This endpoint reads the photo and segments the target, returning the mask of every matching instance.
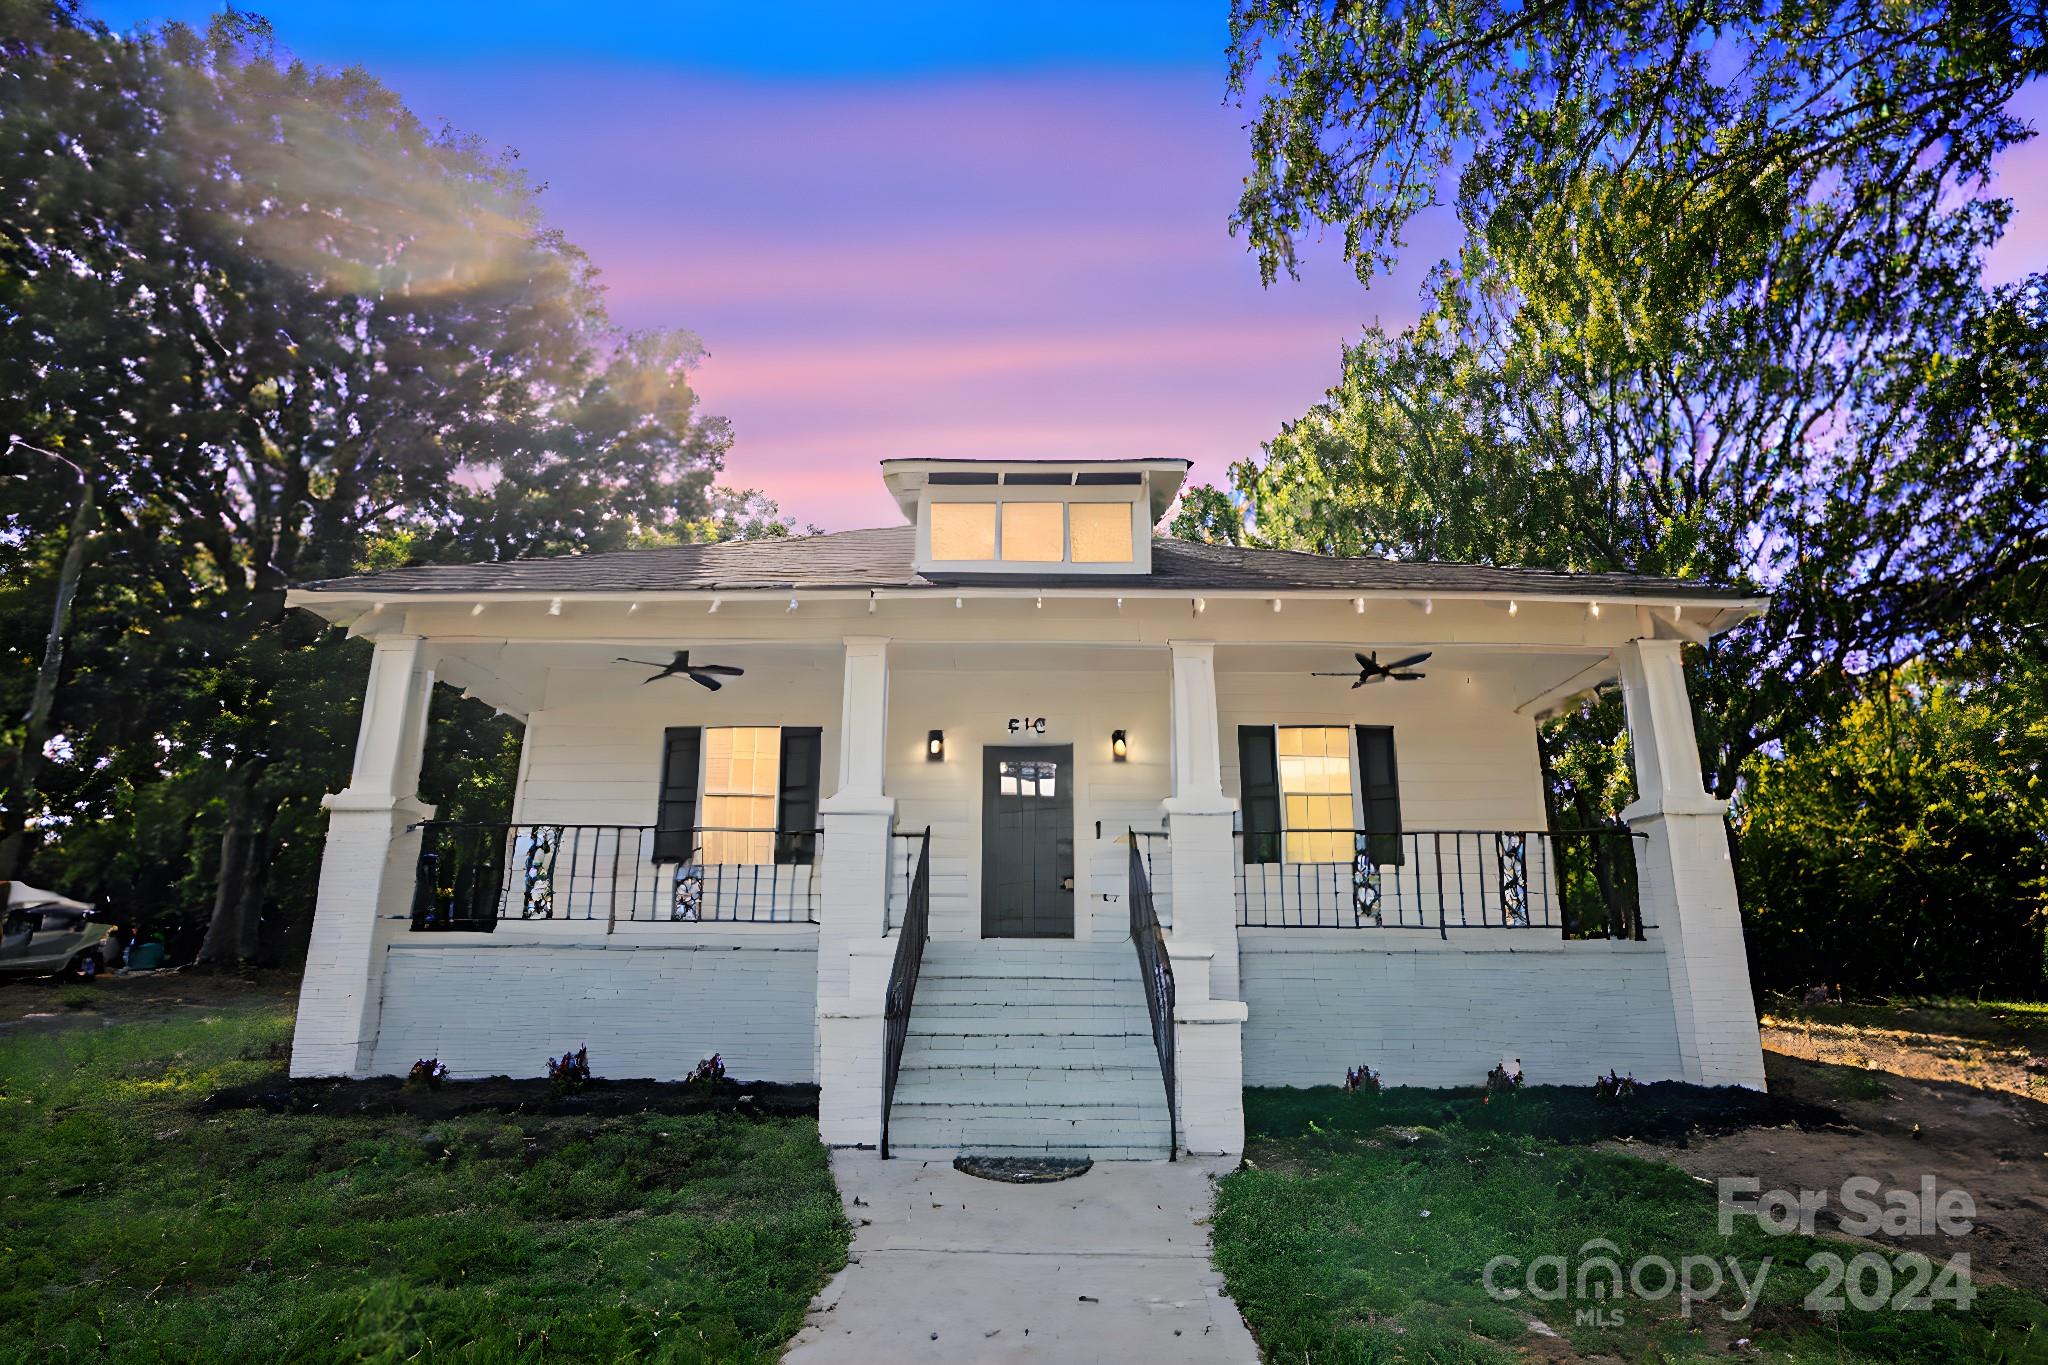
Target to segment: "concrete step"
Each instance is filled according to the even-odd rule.
[[[1106,1110],[1166,1113],[1163,1079],[1156,1063],[1149,1068],[1130,1065],[1090,1069],[1004,1066],[977,1068],[937,1068],[900,1072],[896,1093],[896,1105],[966,1106],[986,1110]]]
[[[987,1034],[913,1036],[907,1040],[902,1060],[903,1070],[943,1067],[1012,1067],[1096,1071],[1106,1066],[1157,1067],[1157,1051],[1149,1035]]]
[[[908,1026],[909,1039],[971,1038],[984,1040],[1008,1038],[1027,1039],[1085,1038],[1099,1040],[1137,1038],[1149,1043],[1152,1037],[1148,1018],[1141,1011],[1133,1018],[1129,1012],[1105,1011],[1099,1016],[1078,1015],[1069,1009],[1042,1017],[1020,1017],[1007,1012],[980,1011],[960,1017],[921,1017],[915,1012]]]
[[[906,1102],[899,1097],[891,1117],[891,1149],[940,1152],[1089,1154],[1102,1159],[1154,1159],[1168,1155],[1169,1131],[1163,1104],[1156,1112],[1105,1106],[1010,1106],[999,1109]]]

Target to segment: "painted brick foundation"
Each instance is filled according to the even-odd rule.
[[[1245,931],[1240,942],[1242,982],[1250,1017],[1244,1027],[1244,1084],[1254,1086],[1341,1084],[1347,1067],[1367,1062],[1391,1085],[1477,1085],[1504,1054],[1521,1058],[1530,1083],[1587,1084],[1610,1067],[1646,1080],[1682,1077],[1669,977],[1662,947],[1657,943],[1528,942],[1528,931],[1507,931],[1522,941],[1503,945],[1497,935],[1446,943],[1423,933],[1404,943],[1391,931]]]
[[[370,1067],[371,1074],[403,1074],[417,1057],[436,1056],[458,1077],[540,1075],[548,1055],[588,1044],[597,1076],[679,1080],[703,1057],[719,1052],[735,1079],[814,1083],[816,932],[662,944],[492,942],[455,944],[421,935],[392,945],[385,956],[382,1023]]]

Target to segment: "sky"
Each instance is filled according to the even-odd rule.
[[[801,522],[835,530],[899,521],[875,465],[888,457],[1184,457],[1197,481],[1217,482],[1336,381],[1343,344],[1374,320],[1395,328],[1415,317],[1419,267],[1443,251],[1441,220],[1424,220],[1409,239],[1417,267],[1366,290],[1327,244],[1308,252],[1300,280],[1261,287],[1256,262],[1226,228],[1247,163],[1242,111],[1224,102],[1225,0],[1091,0],[1087,3],[706,3],[564,6],[557,0],[255,0],[286,46],[310,61],[367,67],[420,113],[513,149],[544,190],[543,209],[602,269],[614,318],[630,327],[689,329],[710,352],[693,381],[707,411],[730,418],[736,434],[723,482],[764,490]],[[2040,138],[2006,159],[1999,188],[2022,206],[1989,274],[2007,279],[2048,264],[2048,147]],[[204,0],[95,0],[90,11],[118,29],[171,17],[199,24],[218,5]],[[2036,125],[2048,124],[2048,95],[2037,83],[2023,102]]]

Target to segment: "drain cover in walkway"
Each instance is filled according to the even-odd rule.
[[[1085,1173],[1092,1167],[1092,1158],[1042,1157],[1038,1158],[981,1156],[962,1154],[954,1159],[954,1168],[962,1173],[979,1178],[1010,1183],[1048,1183],[1076,1177]]]

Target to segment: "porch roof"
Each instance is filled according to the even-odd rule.
[[[1759,605],[1765,594],[1726,584],[1620,573],[1576,573],[1443,562],[1331,556],[1154,538],[1150,574],[1077,576],[1067,571],[923,574],[912,569],[916,529],[909,525],[788,538],[467,564],[418,565],[302,584],[302,592],[359,596],[623,593],[864,589],[1058,588],[1062,591],[1387,592],[1705,600]]]

